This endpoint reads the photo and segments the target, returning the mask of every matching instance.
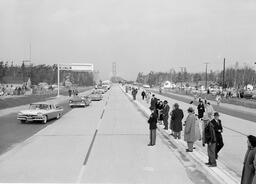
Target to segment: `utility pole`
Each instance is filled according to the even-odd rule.
[[[224,57],[223,68],[223,89],[225,89],[225,59]]]
[[[207,90],[207,68],[209,63],[207,62],[203,63],[206,65],[205,76],[205,90]]]
[[[183,74],[186,68],[187,67],[179,67],[181,70],[181,88],[182,88]]]

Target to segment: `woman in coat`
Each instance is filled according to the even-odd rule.
[[[249,134],[247,142],[248,146],[248,149],[245,155],[243,169],[242,173],[241,184],[252,184],[252,182],[256,183],[255,173],[255,169],[253,163],[255,158],[256,150],[256,137]]]
[[[189,115],[188,115],[186,120],[185,123],[184,140],[185,141],[187,142],[188,148],[187,150],[186,148],[186,152],[193,152],[193,147],[195,140],[196,142],[195,128],[195,124],[196,118],[194,113],[194,109],[191,107],[189,107],[188,110]]]
[[[180,108],[179,110],[179,106],[176,102],[173,107],[174,108],[172,112],[171,113],[171,129],[173,132],[175,140],[176,138],[180,139],[180,133],[182,130],[182,120],[184,116],[183,112]]]

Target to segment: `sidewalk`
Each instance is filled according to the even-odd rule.
[[[161,135],[163,136],[167,139],[169,144],[172,145],[173,149],[177,150],[178,152],[183,154],[177,155],[179,157],[185,156],[183,155],[189,156],[190,160],[193,160],[194,163],[199,165],[207,174],[211,180],[216,181],[212,183],[236,184],[240,183],[240,179],[234,172],[230,170],[220,161],[218,161],[218,167],[214,168],[210,168],[204,164],[204,163],[208,162],[208,158],[204,151],[199,147],[200,146],[195,145],[196,148],[193,153],[186,153],[185,150],[187,147],[186,142],[181,139],[182,140],[177,140],[172,138],[169,134],[170,132],[163,129],[163,126],[159,126],[158,124],[158,129]],[[136,103],[141,110],[149,116],[150,115],[150,111],[148,107],[150,105],[145,102],[145,101],[141,102],[141,100],[137,100],[133,102]],[[137,94],[138,99],[140,99],[140,92],[138,92],[138,96]],[[131,95],[126,93],[129,98],[132,99]],[[121,87],[121,88],[125,94],[125,90]]]

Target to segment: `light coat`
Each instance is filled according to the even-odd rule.
[[[196,140],[195,129],[195,125],[196,119],[195,115],[190,113],[187,117],[187,118],[185,122],[184,140],[184,141],[189,142],[195,142]]]

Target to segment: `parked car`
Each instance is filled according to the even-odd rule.
[[[87,96],[83,97],[79,96],[73,96],[69,101],[69,106],[72,108],[76,106],[80,106],[85,107],[90,105],[91,101],[89,97]]]
[[[22,123],[36,121],[40,121],[45,124],[49,120],[54,119],[58,119],[62,116],[63,112],[63,108],[54,104],[40,103],[32,103],[34,104],[30,104],[29,109],[27,110],[20,111],[17,116],[17,119],[21,121]]]
[[[103,95],[98,93],[91,93],[89,96],[92,102],[93,101],[99,101],[103,99]]]

